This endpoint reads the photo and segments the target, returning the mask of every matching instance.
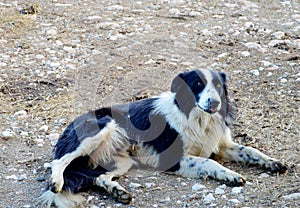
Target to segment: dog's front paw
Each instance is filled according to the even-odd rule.
[[[226,185],[231,186],[242,186],[246,183],[246,179],[241,175],[240,174],[236,174],[234,175],[228,175],[225,179],[224,181]]]
[[[242,186],[246,183],[246,179],[241,175],[235,172],[228,169],[220,171],[219,171],[217,175],[216,179],[221,181],[225,183],[226,185],[231,186]]]
[[[132,197],[129,192],[125,190],[118,187],[113,187],[112,194],[116,201],[124,204],[129,204],[131,202],[132,198]]]
[[[286,173],[288,168],[287,167],[287,166],[278,161],[272,160],[271,159],[268,163],[268,167],[266,167],[267,169],[268,170],[273,173],[279,173],[281,174]]]
[[[52,175],[50,179],[50,191],[52,191],[54,193],[58,193],[62,191],[62,189],[64,182],[63,177]]]

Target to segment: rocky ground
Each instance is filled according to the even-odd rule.
[[[228,73],[230,94],[237,109],[237,116],[233,133],[236,142],[258,148],[272,156],[281,160],[290,167],[286,175],[273,175],[254,167],[246,167],[225,162],[224,165],[246,176],[249,182],[242,188],[232,188],[222,185],[215,181],[184,178],[157,172],[141,170],[133,170],[118,180],[133,193],[134,199],[130,207],[300,207],[300,181],[299,177],[300,157],[299,129],[300,57],[300,1],[284,0],[249,1],[245,0],[205,0],[201,1],[181,0],[151,0],[147,1],[129,0],[82,0],[22,1],[0,0],[0,7],[0,140],[0,199],[0,207],[36,207],[35,200],[41,193],[47,182],[53,147],[59,135],[71,120],[88,109],[103,105],[132,101],[155,95],[168,89],[172,78],[179,72],[200,67],[207,67]],[[87,207],[126,207],[112,201],[106,193],[90,192],[87,196]]]

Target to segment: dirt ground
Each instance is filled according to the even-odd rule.
[[[22,1],[0,0],[0,150],[0,207],[13,208],[18,207],[37,207],[34,200],[42,193],[50,174],[49,164],[52,157],[52,150],[59,135],[70,121],[86,110],[104,105],[128,102],[156,95],[168,89],[173,78],[177,73],[196,68],[206,67],[227,73],[230,95],[237,110],[233,133],[234,140],[242,144],[254,147],[287,164],[289,169],[286,175],[272,175],[260,169],[224,162],[224,165],[244,175],[248,181],[241,191],[235,192],[233,188],[221,186],[217,181],[190,179],[147,170],[132,170],[118,181],[132,192],[134,199],[129,207],[299,207],[300,203],[300,156],[299,127],[300,83],[300,2],[289,0],[284,1],[274,0],[208,0],[197,1],[185,0],[123,0],[80,0]],[[88,192],[86,207],[128,207],[114,202],[107,194],[99,192]],[[199,183],[206,187],[195,188]],[[224,192],[215,192],[221,188]]]

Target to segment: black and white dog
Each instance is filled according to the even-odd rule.
[[[116,201],[126,204],[130,202],[132,198],[129,192],[112,179],[127,173],[132,167],[148,167],[163,171],[171,172],[185,177],[202,178],[212,178],[223,182],[231,186],[242,186],[245,182],[245,178],[241,175],[224,167],[212,159],[207,159],[213,154],[230,161],[258,165],[272,172],[284,173],[288,169],[278,161],[267,156],[254,148],[238,145],[232,141],[230,127],[232,123],[233,112],[231,107],[226,84],[226,75],[206,69],[200,69],[179,74],[173,81],[170,92],[166,92],[157,97],[141,100],[133,103],[102,108],[83,114],[72,122],[66,129],[56,144],[49,189],[40,198],[41,202],[49,206],[53,203],[62,208],[78,206],[82,201],[82,196],[75,194],[97,186],[103,188],[114,197]]]

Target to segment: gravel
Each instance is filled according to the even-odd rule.
[[[227,167],[245,175],[248,181],[243,188],[232,188],[221,185],[217,181],[183,178],[172,175],[145,170],[132,170],[118,181],[133,194],[134,199],[130,207],[230,207],[234,206],[253,207],[300,207],[299,190],[300,183],[299,178],[299,129],[300,35],[300,4],[296,1],[268,0],[264,1],[232,0],[192,1],[188,0],[112,1],[89,1],[85,0],[19,1],[1,0],[0,7],[0,150],[1,207],[36,207],[35,200],[46,187],[50,173],[52,154],[55,143],[67,124],[79,114],[99,106],[133,101],[152,96],[169,89],[172,78],[178,73],[198,67],[207,67],[228,73],[230,94],[238,111],[233,130],[234,141],[257,148],[288,164],[289,172],[285,175],[277,176],[253,167],[244,167],[238,164],[222,163]],[[112,201],[108,194],[100,192],[88,192],[86,207],[126,207]],[[26,10],[31,12],[25,15],[18,12]]]

